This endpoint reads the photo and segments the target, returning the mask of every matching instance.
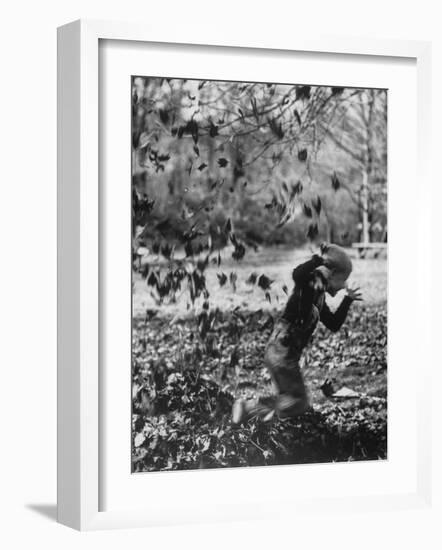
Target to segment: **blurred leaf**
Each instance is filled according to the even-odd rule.
[[[307,159],[307,149],[303,148],[305,149],[300,149],[298,152],[298,160],[302,162],[305,162]]]
[[[342,94],[344,90],[344,88],[342,87],[333,87],[331,88],[332,94],[333,96]]]
[[[231,272],[229,277],[230,283],[232,287],[234,292],[236,292],[237,288],[237,285],[236,285],[238,277],[236,273],[237,272]]]
[[[152,270],[149,276],[146,281],[148,286],[154,286],[154,287],[158,285],[158,279],[157,274],[153,271]]]
[[[224,286],[228,279],[226,274],[224,273],[220,273],[222,274],[217,274],[218,279],[219,283],[220,286]]]
[[[320,215],[322,207],[322,203],[320,198],[318,195],[316,199],[312,201],[312,205],[316,212],[318,216]]]
[[[315,223],[309,225],[307,233],[307,237],[311,240],[313,240],[317,237],[318,233],[318,225]]]
[[[247,284],[251,285],[255,285],[258,277],[257,273],[254,272],[250,274],[250,275],[246,281]]]
[[[258,286],[265,290],[269,289],[271,285],[274,281],[269,278],[264,274],[263,274],[259,277],[258,282]]]
[[[169,114],[167,110],[165,109],[160,109],[159,111],[159,115],[161,122],[165,125],[167,125],[169,121]]]
[[[282,139],[284,136],[284,131],[283,131],[281,122],[278,122],[277,119],[273,118],[269,119],[268,123],[271,130],[278,139]]]
[[[336,174],[336,172],[334,172],[331,179],[332,184],[332,188],[336,191],[341,187],[340,180],[339,180]]]
[[[245,246],[240,242],[236,242],[235,245],[234,251],[232,253],[232,258],[237,261],[241,260],[244,257],[246,250]]]
[[[309,207],[305,202],[303,205],[303,212],[306,217],[311,218],[313,214],[312,211],[311,207]]]
[[[218,134],[219,127],[216,125],[212,123],[210,124],[209,133],[210,137],[215,138]]]
[[[168,162],[166,161],[170,160],[170,154],[166,153],[168,154],[159,154],[157,157],[158,161],[164,162]]]
[[[161,253],[164,257],[168,259],[172,257],[171,256],[173,251],[173,247],[167,243],[161,247]]]
[[[306,100],[310,99],[311,87],[312,86],[297,86],[296,89],[296,100]]]
[[[302,193],[303,189],[303,186],[301,181],[299,179],[298,182],[292,187],[292,191],[294,195],[295,196]]]

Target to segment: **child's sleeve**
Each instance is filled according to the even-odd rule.
[[[341,327],[345,320],[352,302],[352,299],[347,296],[345,296],[336,311],[332,312],[325,302],[321,310],[320,317],[321,322],[330,330],[333,332],[337,332]]]
[[[312,272],[323,263],[323,259],[317,255],[313,255],[311,259],[299,265],[293,270],[292,275],[293,280],[297,286],[305,284],[308,280]]]

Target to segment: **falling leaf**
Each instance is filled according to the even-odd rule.
[[[160,109],[159,112],[160,119],[163,124],[166,125],[168,124],[169,120],[169,115],[168,111],[164,109]]]
[[[186,256],[187,257],[193,256],[194,253],[193,248],[191,241],[187,241],[184,248]]]
[[[313,213],[311,207],[309,207],[305,202],[303,205],[303,211],[305,216],[309,218],[311,218]]]
[[[335,95],[339,95],[343,93],[344,89],[343,87],[332,87],[331,90],[333,96]]]
[[[319,196],[316,198],[317,199],[312,201],[312,205],[316,212],[318,216],[320,215],[322,207],[322,203],[320,198]]]
[[[231,272],[229,277],[230,283],[232,287],[234,292],[236,292],[237,288],[237,281],[238,277],[236,273],[237,272]]]
[[[302,193],[303,189],[303,185],[301,181],[299,179],[297,183],[293,185],[292,190],[292,191],[295,196]]]
[[[313,240],[317,237],[318,233],[318,225],[315,223],[309,225],[307,233],[307,237],[311,240]]]
[[[152,271],[149,276],[146,280],[148,286],[153,286],[153,287],[158,285],[158,278],[155,272]]]
[[[311,87],[306,85],[304,86],[297,86],[296,89],[296,100],[306,100],[310,99]]]
[[[339,180],[336,174],[336,172],[334,172],[331,179],[332,184],[332,188],[336,191],[340,188],[341,185]]]
[[[216,125],[212,123],[211,124],[209,130],[209,136],[213,138],[217,136],[218,134],[219,127]]]
[[[269,289],[272,284],[274,281],[272,280],[264,274],[263,274],[259,277],[258,282],[258,286],[265,290]]]
[[[269,119],[268,123],[271,130],[278,139],[282,139],[283,138],[285,134],[282,128],[282,126],[281,122],[278,122],[276,118],[272,118],[274,119]]]
[[[157,159],[162,162],[168,162],[166,161],[170,160],[170,154],[166,153],[168,154],[161,154],[157,156]]]
[[[307,159],[307,149],[303,148],[305,149],[300,149],[298,152],[298,160],[302,162],[305,162]]]
[[[241,260],[244,257],[246,250],[245,246],[240,242],[236,242],[234,250],[232,253],[232,258],[237,261]]]
[[[228,279],[226,274],[224,273],[220,273],[222,274],[217,274],[218,279],[219,283],[220,286],[224,286]]]
[[[246,284],[252,285],[256,284],[257,278],[258,277],[257,273],[253,272],[253,274],[252,272],[246,281]]]

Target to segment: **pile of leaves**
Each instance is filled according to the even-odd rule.
[[[339,461],[387,458],[386,345],[386,314],[384,308],[362,306],[351,312],[341,332],[333,335],[319,327],[314,341],[306,351],[304,373],[312,394],[313,410],[293,419],[274,419],[269,423],[255,418],[240,426],[232,425],[230,415],[234,399],[240,396],[250,397],[271,392],[270,379],[263,363],[264,349],[273,325],[273,316],[267,312],[209,312],[210,324],[202,323],[199,315],[171,323],[171,319],[161,318],[154,311],[134,323],[133,334],[133,396],[132,467],[134,472]],[[322,388],[325,378],[336,388],[345,384],[358,392],[357,397],[340,400],[325,396]]]

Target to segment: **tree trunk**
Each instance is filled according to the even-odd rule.
[[[369,228],[368,205],[368,174],[366,169],[364,167],[362,174],[361,202],[362,214],[362,242],[365,244],[370,242],[369,232]]]

